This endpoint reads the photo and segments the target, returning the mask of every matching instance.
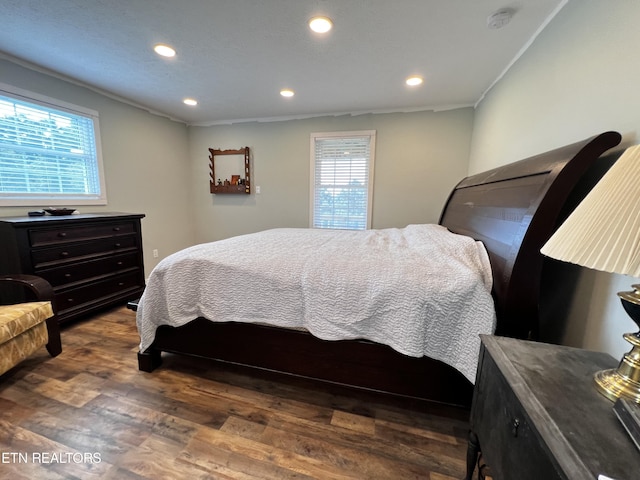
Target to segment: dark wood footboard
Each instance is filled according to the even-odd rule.
[[[138,355],[139,369],[150,372],[161,364],[161,352],[183,353],[187,351],[191,355],[328,382],[419,399],[427,399],[452,405],[469,406],[471,401],[473,386],[461,373],[445,364],[427,357],[417,358],[400,354],[388,346],[362,340],[327,341],[319,339],[307,332],[260,325],[233,323],[216,323],[200,318],[180,327],[162,326],[158,328],[153,346]]]

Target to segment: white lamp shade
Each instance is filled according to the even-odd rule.
[[[640,144],[627,149],[542,248],[541,252],[545,255],[556,259],[607,272],[630,275],[636,277],[640,277]]]

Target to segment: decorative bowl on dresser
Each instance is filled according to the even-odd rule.
[[[59,322],[63,323],[93,312],[98,309],[120,303],[124,304],[142,294],[145,284],[141,230],[141,220],[145,214],[111,213],[96,214],[79,214],[64,216],[18,217],[0,217],[0,274],[15,273],[33,274],[45,278],[53,287]]]

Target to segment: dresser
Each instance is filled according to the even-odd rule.
[[[61,216],[25,217],[0,217],[0,274],[12,274],[19,273],[34,274],[45,278],[53,287],[59,322],[63,323],[91,313],[101,308],[125,302],[141,295],[145,285],[141,229],[142,214],[112,213],[82,214]]]
[[[552,480],[556,479],[597,480],[600,474],[616,480],[634,480],[640,478],[640,453],[613,411],[613,403],[598,393],[594,387],[593,374],[598,370],[617,367],[618,361],[606,354],[566,347],[493,336],[482,336],[478,375],[475,387],[470,420],[470,436],[467,480],[471,479],[478,448],[493,480]]]

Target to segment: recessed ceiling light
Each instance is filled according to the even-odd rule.
[[[423,78],[419,76],[411,76],[406,79],[406,84],[410,86],[417,86],[422,84],[423,82]]]
[[[162,44],[158,44],[154,46],[154,51],[158,54],[165,57],[172,57],[176,55],[176,50],[171,47],[167,45]]]
[[[293,90],[289,89],[283,89],[280,91],[280,95],[284,97],[290,97],[294,96],[295,92]]]
[[[196,100],[192,98],[185,98],[183,101],[184,104],[191,106],[195,106],[198,104],[197,100]]]
[[[325,33],[332,29],[333,24],[331,20],[327,17],[319,16],[320,17],[315,17],[309,20],[309,26],[314,32],[319,33]]]

